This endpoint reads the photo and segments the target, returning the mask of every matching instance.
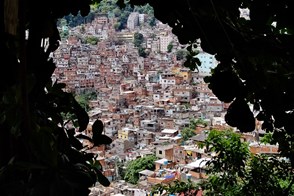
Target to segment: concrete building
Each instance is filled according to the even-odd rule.
[[[132,12],[129,16],[127,22],[127,28],[130,30],[134,30],[139,24],[139,13],[137,12]]]

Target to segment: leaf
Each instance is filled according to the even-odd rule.
[[[125,2],[123,1],[125,0],[117,0],[116,4],[122,9],[124,9],[126,6]]]
[[[32,139],[32,144],[31,142],[32,147],[36,147],[34,149],[34,155],[40,157],[40,159],[50,166],[55,167],[57,164],[57,153],[58,155],[57,147],[55,142],[55,138],[50,127],[41,127],[39,131],[38,132],[34,132]]]
[[[72,146],[78,150],[81,150],[83,148],[83,144],[76,138],[74,136],[70,136],[72,137],[69,137],[70,142]]]
[[[87,127],[89,122],[89,117],[87,113],[79,104],[75,99],[74,101],[74,112],[76,115],[78,119],[79,129],[78,131],[80,132],[84,131]]]
[[[74,128],[70,128],[66,130],[66,131],[69,136],[69,137],[74,136],[75,132],[75,129]]]
[[[63,173],[67,173],[66,174],[65,178],[74,186],[77,184],[82,185],[84,187],[89,187],[93,185],[96,181],[96,179],[91,176],[89,171],[87,170],[83,170],[76,168],[76,169],[72,171],[67,171]]]
[[[16,162],[15,165],[15,166],[20,168],[21,169],[37,170],[44,170],[48,169],[48,167],[40,164],[31,162],[23,161],[18,161],[20,162]]]
[[[100,162],[101,161],[95,160],[93,163],[93,167],[99,170],[102,170],[103,168]]]
[[[68,157],[71,163],[80,163],[84,161],[84,158],[82,153],[76,149],[74,148],[69,148],[67,154]]]
[[[220,67],[217,67],[214,72],[209,79],[208,81],[208,78],[205,80],[210,82],[208,87],[211,89],[213,93],[217,96],[219,100],[224,102],[227,103],[231,102],[233,99],[239,95],[243,86],[242,82],[234,72],[229,70],[223,70],[222,71]]]
[[[93,163],[93,161],[96,161],[94,160],[95,154],[93,153],[85,153],[84,156],[83,155],[85,161],[90,161],[88,162]]]
[[[101,135],[103,131],[104,127],[103,122],[100,120],[98,119],[93,123],[92,128],[93,136],[94,134],[98,135]]]
[[[97,169],[95,169],[98,179],[98,182],[104,186],[106,187],[110,185],[110,183],[108,179],[101,173],[102,172]]]
[[[92,138],[89,137],[83,134],[79,134],[75,136],[76,138],[81,139],[85,139],[91,142],[93,142]]]
[[[103,144],[110,144],[112,143],[112,139],[105,135],[93,135],[93,138],[94,146],[97,146]]]
[[[246,100],[238,98],[234,100],[234,101],[229,107],[227,112],[225,116],[225,121],[231,126],[236,127],[242,132],[250,132],[254,130],[255,128],[255,119],[248,105],[245,101]]]
[[[57,92],[61,92],[63,88],[64,89],[66,86],[66,84],[64,83],[57,83],[57,81],[56,81],[53,86],[52,89],[53,90],[55,90]]]

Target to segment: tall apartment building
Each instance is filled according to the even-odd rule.
[[[134,30],[136,26],[137,27],[139,24],[139,13],[137,12],[132,12],[129,16],[127,22],[127,28],[131,30]]]
[[[139,23],[142,24],[145,22],[145,14],[139,14]]]
[[[172,40],[172,37],[168,35],[162,35],[159,37],[160,43],[160,52],[167,52],[167,48],[169,44]]]

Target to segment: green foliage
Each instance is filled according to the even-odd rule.
[[[77,15],[70,14],[63,17],[62,19],[66,20],[67,23],[69,27],[74,27],[90,22],[94,20],[94,15],[91,11],[88,15],[84,16],[82,16],[80,12],[79,11]]]
[[[81,106],[81,107],[87,111],[89,111],[90,107],[89,108],[89,103],[85,95],[77,95],[75,98],[77,101]]]
[[[106,14],[107,16],[110,11],[111,13],[113,9],[114,11],[117,7],[116,4],[116,0],[103,0],[99,2],[99,6],[97,6],[97,10],[98,8],[97,12],[101,14]]]
[[[95,45],[99,42],[99,38],[98,38],[94,36],[88,36],[85,38],[85,42],[88,44]]]
[[[81,25],[80,29],[80,33],[83,34],[84,34],[86,30],[85,31],[85,26],[83,25]]]
[[[260,142],[266,144],[271,144],[272,142],[272,138],[273,134],[271,133],[265,133],[263,137],[260,138]]]
[[[62,31],[61,33],[60,31],[60,36],[62,40],[66,40],[68,38],[69,34],[69,32],[67,31]]]
[[[138,52],[139,56],[143,57],[144,58],[145,58],[150,54],[148,53],[144,50],[146,49],[141,46],[138,47]]]
[[[152,27],[156,26],[156,18],[154,17],[152,17],[148,19],[148,24]]]
[[[147,19],[147,23],[151,26],[155,26],[156,24],[156,20],[154,16],[153,9],[150,5],[138,6],[134,6],[134,8],[132,8],[126,1],[127,5],[123,8],[119,8],[117,4],[117,0],[98,0],[98,1],[91,5],[91,7],[90,11],[86,16],[82,16],[79,11],[77,15],[75,15],[71,14],[67,15],[62,18],[58,20],[58,26],[61,26],[62,22],[60,21],[65,20],[67,24],[67,25],[71,27],[75,27],[83,24],[92,22],[97,15],[105,15],[109,17],[116,17],[117,21],[118,22],[114,25],[115,31],[119,31],[126,28],[127,21],[128,17],[131,12],[136,11],[143,14],[147,14],[148,15]]]
[[[126,171],[124,177],[124,179],[128,182],[136,185],[139,179],[139,172],[145,170],[145,169],[154,170],[155,168],[154,160],[155,161],[157,160],[156,156],[152,155],[148,155],[148,156],[140,158],[134,160],[129,162],[127,165]]]
[[[129,15],[132,11],[130,7],[131,6],[128,6],[121,11],[123,11],[119,16],[117,19],[117,24],[119,24],[118,29],[115,30],[121,30],[126,28],[128,17]]]
[[[184,128],[181,132],[182,139],[185,141],[194,136],[195,135],[196,135],[195,131],[198,126],[206,127],[207,125],[207,123],[201,119],[190,119],[190,122],[189,127]]]
[[[190,180],[187,181],[187,182],[176,180],[171,183],[167,185],[163,184],[157,184],[153,186],[152,187],[151,194],[162,194],[164,190],[165,190],[167,194],[177,194],[192,195],[196,195],[198,191],[199,187],[200,186]]]
[[[289,161],[286,161],[277,157],[270,157],[266,155],[254,155],[249,152],[248,144],[240,141],[240,135],[229,130],[223,131],[211,130],[204,145],[202,146],[207,148],[208,152],[212,152],[216,154],[207,165],[207,173],[209,177],[206,181],[202,182],[201,186],[205,188],[205,195],[216,195],[220,194],[245,196],[246,195],[289,195],[293,194],[293,184],[294,180]]]
[[[153,8],[148,4],[147,4],[143,6],[135,6],[134,8],[134,12],[139,12],[141,14],[146,14],[150,16],[154,16]]]
[[[121,24],[120,22],[116,22],[114,25],[114,29],[117,31],[119,31],[120,30],[122,25]]]
[[[196,130],[188,127],[187,127],[182,130],[181,131],[181,136],[184,141],[188,140],[190,138],[195,135],[196,135],[195,131]]]
[[[134,38],[133,42],[135,47],[140,47],[144,40],[144,38],[142,34],[138,32],[135,32],[134,34]]]
[[[182,50],[178,50],[176,53],[176,58],[177,60],[181,60],[185,59],[188,53],[185,49],[180,49]]]
[[[234,179],[236,175],[243,175],[245,168],[245,161],[250,155],[248,144],[244,142],[241,142],[240,135],[235,133],[231,130],[222,131],[214,130],[210,130],[208,137],[205,142],[206,147],[208,152],[216,152],[217,156],[213,158],[211,164],[213,164],[213,169],[208,173],[224,173],[224,175],[229,175],[226,177]],[[227,183],[235,183],[228,180]],[[230,171],[230,174],[227,174],[227,171]]]
[[[269,195],[273,196],[278,195],[294,195],[293,189],[294,191],[293,180],[293,171],[291,171],[289,162],[284,160],[278,159],[274,157],[269,157],[265,155],[254,155],[248,164],[247,174],[245,177],[245,182],[242,191],[244,195],[252,194],[259,195]]]
[[[207,174],[209,175],[208,182],[205,186],[205,188],[209,194],[207,195],[215,195],[225,193],[229,195],[238,195],[240,190],[240,186],[239,176],[242,177],[245,175],[245,165],[246,161],[250,155],[248,145],[249,144],[241,142],[239,134],[232,132],[232,130],[223,131],[211,130],[203,146],[205,146],[208,152],[213,152],[217,154],[208,164],[208,169]]]
[[[173,42],[170,42],[167,47],[167,52],[170,53],[172,51],[173,47]]]
[[[97,99],[97,94],[94,92],[87,92],[85,93],[76,95],[75,98],[77,101],[81,106],[83,108],[87,111],[89,111],[90,108],[89,103],[90,100],[94,100]]]
[[[193,129],[197,129],[195,128],[199,126],[206,127],[208,125],[207,122],[206,122],[202,119],[200,118],[196,119],[192,118],[194,119],[190,119],[190,122],[189,127]]]

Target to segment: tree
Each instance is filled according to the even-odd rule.
[[[83,25],[81,25],[80,29],[80,33],[83,34],[86,32],[85,26]]]
[[[78,95],[76,96],[75,97],[75,98],[79,104],[79,106],[80,104],[82,108],[86,110],[84,111],[89,111],[90,107],[89,105],[89,101],[86,96],[87,95]]]
[[[72,94],[64,91],[66,84],[51,81],[51,77],[56,67],[50,55],[59,47],[60,36],[57,27],[57,20],[70,14],[85,16],[89,13],[91,1],[76,1],[68,5],[67,1],[15,1],[5,0],[0,2],[1,14],[1,26],[0,30],[1,38],[0,44],[1,50],[0,57],[5,66],[5,72],[0,73],[0,158],[0,189],[1,195],[18,196],[57,195],[82,196],[90,194],[89,188],[98,182],[105,186],[110,184],[106,177],[102,174],[103,170],[93,153],[86,151],[89,147],[83,146],[79,139],[87,139],[95,145],[111,144],[111,139],[102,134],[104,124],[100,121],[95,121],[92,127],[93,136],[89,137],[83,134],[88,125],[89,118],[86,112],[79,104]],[[63,118],[66,113],[76,117],[72,120]]]
[[[139,46],[138,49],[138,53],[140,57],[146,58],[149,54],[149,53],[144,50],[146,49],[141,46]]]
[[[129,162],[127,165],[127,168],[124,177],[125,180],[130,183],[135,184],[138,182],[139,178],[139,172],[145,170],[145,169],[154,170],[155,166],[154,161],[156,161],[156,156],[152,155],[147,155],[146,157],[142,157]]]
[[[199,118],[200,119],[191,119],[190,122],[189,127],[192,127],[190,128],[195,129],[199,126],[206,127],[208,125],[207,122],[206,123],[203,119]]]
[[[176,58],[177,60],[181,60],[185,59],[187,55],[187,51],[183,49],[179,49],[181,50],[177,50],[176,53]]]
[[[206,127],[207,125],[207,123],[201,119],[193,119],[195,118],[191,119],[190,120],[189,126],[185,128],[181,131],[181,135],[184,141],[185,141],[194,136],[195,135],[196,135],[195,131],[198,126]]]
[[[173,42],[170,42],[167,47],[168,54],[169,53],[172,51],[173,47]]]
[[[181,131],[181,136],[184,141],[185,141],[194,136],[195,134],[196,136],[195,129],[191,129],[190,127],[187,127],[185,128]]]
[[[84,39],[86,39],[86,43],[88,44],[95,45],[99,42],[99,38],[94,36],[88,36]]]
[[[240,134],[235,133],[231,130],[222,131],[214,130],[210,130],[208,137],[202,147],[205,147],[208,152],[214,152],[216,155],[212,157],[212,160],[208,162],[207,169],[208,179],[200,185],[205,189],[206,195],[217,195],[225,193],[228,195],[238,195],[242,196],[248,195],[292,195],[294,190],[293,182],[294,178],[291,169],[289,161],[285,161],[276,157],[265,155],[255,155],[250,153],[248,144],[240,141]]]
[[[209,176],[207,184],[204,186],[208,193],[210,195],[226,193],[229,195],[239,195],[241,187],[240,183],[243,183],[239,180],[239,176],[245,176],[245,163],[249,156],[249,149],[247,143],[242,143],[238,134],[232,132],[231,130],[224,131],[210,130],[207,140],[206,138],[205,144],[200,145],[207,148],[205,149],[209,152],[215,152],[218,156],[213,157],[211,162],[208,164],[211,166],[207,172]]]
[[[135,47],[140,47],[144,40],[144,38],[142,34],[138,32],[135,32],[134,35],[134,39],[133,44],[134,42]]]
[[[151,27],[155,27],[156,25],[156,18],[155,17],[152,17],[148,18],[148,23]]]
[[[277,157],[265,155],[255,155],[249,152],[249,144],[241,141],[240,134],[236,133],[231,130],[220,131],[218,130],[211,130],[207,138],[204,143],[199,144],[199,146],[206,149],[208,153],[215,154],[206,165],[206,167],[208,178],[201,181],[196,184],[191,183],[190,181],[184,182],[177,181],[167,186],[161,184],[152,186],[152,192],[155,194],[164,190],[170,194],[181,193],[188,195],[193,191],[193,195],[197,193],[198,187],[200,187],[204,190],[204,194],[208,196],[219,195],[228,195],[237,196],[255,195],[264,196],[269,195],[273,196],[278,195],[294,195],[294,180],[289,161],[286,161]]]
[[[272,133],[266,133],[266,135],[265,133],[263,137],[261,137],[260,141],[261,143],[270,144],[272,143]]]
[[[294,68],[293,64],[294,60],[294,40],[293,36],[294,28],[293,24],[294,6],[290,0],[280,1],[255,0],[249,1],[240,0],[234,1],[201,1],[193,0],[168,2],[169,9],[166,9],[166,1],[144,0],[140,1],[130,0],[131,5],[143,5],[147,3],[153,7],[155,17],[162,22],[169,25],[181,44],[188,44],[187,50],[193,53],[192,46],[200,39],[201,47],[204,51],[214,55],[219,63],[210,76],[205,80],[215,95],[222,101],[230,104],[225,120],[230,125],[237,128],[243,132],[253,131],[255,127],[255,118],[264,122],[263,129],[273,132],[273,140],[279,144],[281,155],[290,158],[293,167],[294,165],[294,152],[293,148],[294,136],[293,112],[294,106],[294,89],[292,89]],[[196,60],[185,65],[195,69],[199,64]],[[254,106],[253,109],[258,115],[253,115],[253,110],[249,108],[249,104]],[[249,10],[245,16],[240,13]],[[125,3],[119,0],[120,7]]]
[[[153,186],[152,187],[151,193],[155,195],[158,194],[162,194],[164,190],[169,194],[171,195],[175,194],[184,195],[197,195],[198,192],[200,187],[195,183],[190,180],[187,181],[187,182],[176,180],[171,183],[167,185],[163,184],[157,184]]]

